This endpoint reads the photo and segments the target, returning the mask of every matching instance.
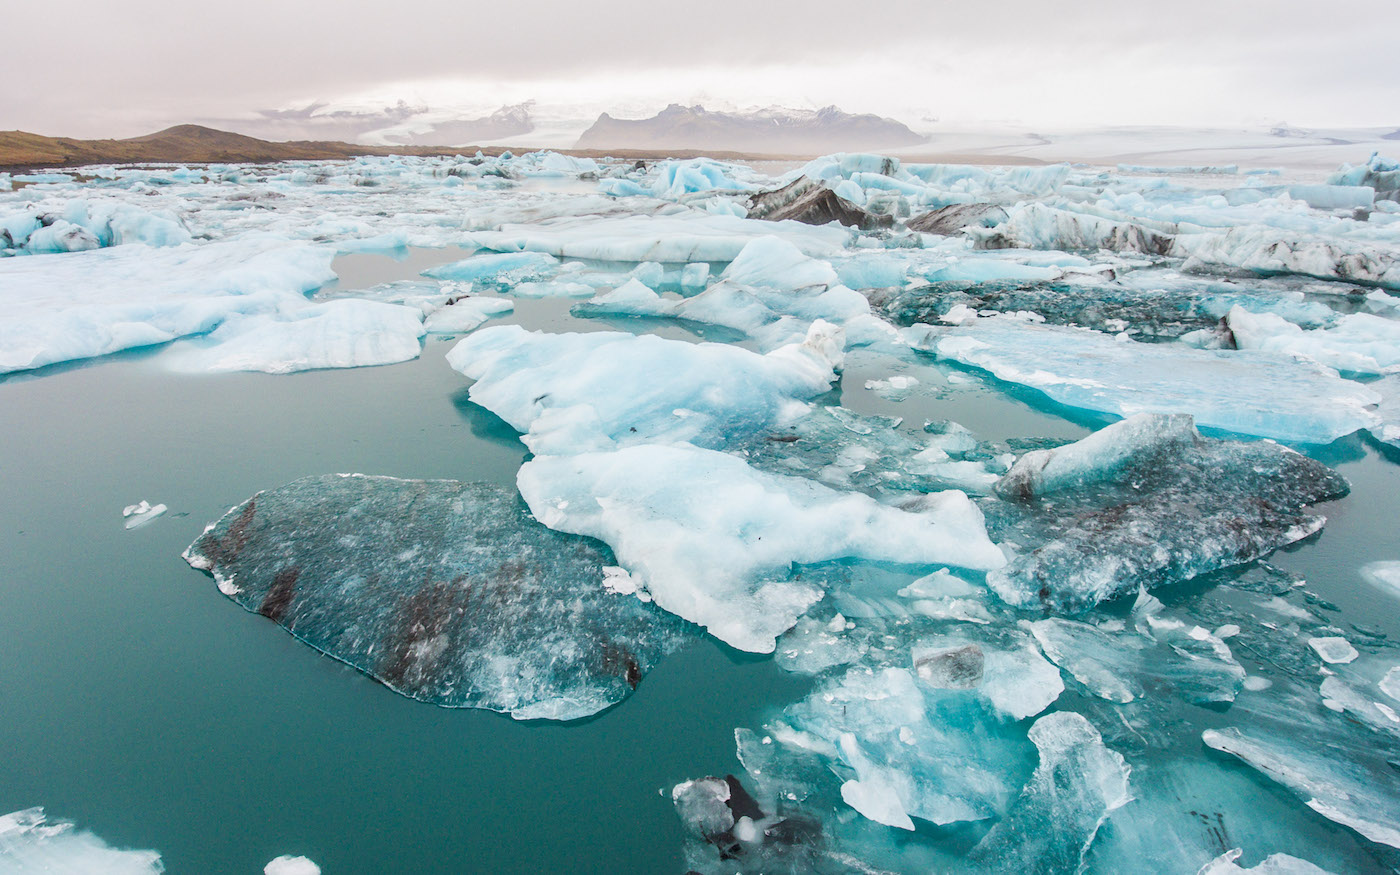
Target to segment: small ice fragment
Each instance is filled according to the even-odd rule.
[[[303,856],[282,855],[269,862],[264,869],[265,875],[320,875],[321,869],[316,863]]]
[[[1362,577],[1372,584],[1389,590],[1393,593],[1400,594],[1400,561],[1389,560],[1373,562],[1362,567],[1361,572]]]
[[[1330,875],[1327,870],[1322,869],[1304,860],[1285,854],[1273,854],[1266,858],[1256,866],[1247,868],[1239,866],[1237,862],[1242,854],[1242,849],[1237,848],[1228,851],[1208,863],[1199,870],[1197,875],[1232,875],[1236,873],[1253,872],[1262,875]]]
[[[843,801],[869,819],[886,825],[912,831],[915,827],[903,806],[894,787],[888,784],[871,781],[849,780],[842,785],[841,792]]]
[[[1269,679],[1258,676],[1252,675],[1246,677],[1243,682],[1243,689],[1251,691],[1262,691],[1269,688],[1273,685]]]
[[[1358,658],[1359,654],[1353,646],[1343,637],[1322,637],[1309,639],[1308,644],[1326,664],[1347,664]]]
[[[137,504],[126,506],[123,511],[123,515],[126,519],[125,528],[129,530],[146,524],[165,513],[169,508],[164,504],[158,504],[153,506],[143,499]]]
[[[1400,702],[1400,666],[1396,666],[1391,668],[1378,684],[1379,689],[1388,696]]]
[[[984,669],[984,655],[982,650],[975,642],[958,646],[923,648],[916,648],[913,655],[915,672],[919,678],[934,687],[942,689],[973,689],[981,683]]]

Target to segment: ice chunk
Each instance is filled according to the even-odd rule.
[[[1001,541],[1013,540],[1029,549],[989,576],[988,583],[1005,601],[1017,605],[1042,604],[1079,611],[1118,595],[1247,562],[1319,531],[1326,518],[1304,512],[1307,506],[1347,494],[1347,481],[1320,463],[1273,442],[1242,442],[1205,439],[1196,434],[1188,417],[1141,414],[1105,428],[1076,443],[1052,450],[1027,453],[996,485],[997,492],[1014,501],[986,506],[994,533]]]
[[[832,768],[842,780],[842,801],[873,821],[913,830],[913,816],[939,825],[986,819],[1002,811],[1011,794],[1025,742],[998,726],[977,697],[965,692],[923,692],[909,670],[853,668],[784,711],[782,723],[813,738],[806,751],[788,743],[784,765],[773,764],[780,771],[793,769],[812,754],[835,759]]]
[[[1365,313],[1355,313],[1339,317],[1332,327],[1306,330],[1274,314],[1250,312],[1237,304],[1227,315],[1226,322],[1239,350],[1260,350],[1309,360],[1346,372],[1365,375],[1400,374],[1400,321]]]
[[[1331,370],[1260,352],[1222,352],[1134,342],[1088,330],[1040,325],[1000,316],[981,319],[950,329],[912,331],[915,344],[932,348],[940,357],[987,370],[1000,379],[1032,388],[1065,405],[1123,416],[1144,412],[1193,414],[1197,425],[1303,443],[1326,443],[1378,422],[1373,407],[1380,398],[1367,387],[1340,378]]]
[[[478,255],[464,260],[430,268],[424,271],[423,275],[438,279],[474,283],[484,285],[510,286],[528,279],[533,279],[554,273],[560,263],[558,259],[546,254],[535,252],[509,252],[505,253]]]
[[[126,519],[125,528],[130,529],[136,528],[146,524],[165,513],[168,509],[165,504],[150,505],[147,501],[143,500],[136,504],[127,506],[123,509],[123,515]]]
[[[679,198],[684,195],[698,192],[721,191],[739,192],[752,190],[753,185],[733,178],[747,170],[739,165],[727,164],[706,158],[696,158],[682,161],[662,161],[657,166],[657,176],[650,190],[657,197]]]
[[[1373,585],[1386,589],[1400,596],[1400,561],[1394,560],[1384,560],[1370,563],[1362,567],[1360,572],[1363,578]]]
[[[1075,873],[1083,870],[1085,856],[1109,813],[1129,802],[1129,769],[1122,756],[1104,746],[1099,732],[1081,715],[1071,712],[1058,712],[1039,718],[1028,733],[1040,753],[1040,764],[1007,814],[972,851],[972,861],[1003,871]]]
[[[982,682],[985,665],[985,657],[982,649],[976,642],[950,646],[922,647],[913,650],[913,664],[916,675],[929,686],[944,689],[973,689]]]
[[[659,659],[682,642],[688,632],[672,618],[637,599],[608,593],[602,583],[613,558],[596,542],[550,531],[530,518],[517,496],[496,486],[450,481],[418,481],[356,475],[326,475],[305,478],[255,495],[212,525],[184,554],[190,565],[211,572],[224,593],[247,609],[272,619],[304,642],[368,674],[406,696],[445,706],[486,708],[522,719],[575,719],[593,714],[624,698]]]
[[[775,236],[788,240],[809,256],[826,257],[841,254],[849,235],[842,227],[816,228],[794,222],[765,222],[722,215],[692,216],[638,216],[565,218],[538,225],[506,225],[498,231],[475,232],[470,240],[485,248],[504,252],[517,251],[543,252],[560,257],[637,263],[649,261],[677,264],[697,262],[729,262],[736,258],[747,244],[760,237]]]
[[[1344,638],[1334,636],[1310,638],[1307,643],[1324,663],[1331,664],[1345,664],[1354,661],[1359,655],[1355,648]]]
[[[1046,655],[1069,673],[1092,694],[1115,703],[1128,703],[1141,696],[1141,689],[1127,669],[1128,656],[1142,649],[1142,642],[1129,638],[1115,637],[1089,624],[1058,618],[1051,618],[1030,624],[1030,628]]]
[[[997,493],[1010,497],[1031,498],[1112,479],[1125,468],[1151,465],[1161,454],[1176,454],[1195,446],[1201,440],[1189,415],[1138,414],[1101,429],[1078,441],[1052,450],[1035,450],[1022,455],[997,484]]]
[[[882,506],[863,494],[839,493],[812,481],[760,472],[733,456],[692,447],[642,445],[606,453],[536,457],[521,468],[517,483],[536,518],[557,530],[596,537],[612,546],[621,565],[638,577],[662,608],[706,627],[715,636],[739,649],[771,653],[775,637],[792,626],[797,617],[821,597],[821,589],[791,576],[790,567],[846,557],[911,564],[949,564],[978,569],[995,567],[1005,560],[984,534],[980,512],[961,492],[936,494],[928,512],[913,513]]]
[[[711,343],[696,344],[621,333],[545,334],[510,325],[484,329],[459,343],[447,356],[450,365],[475,381],[470,397],[527,435],[524,439],[535,453],[565,453],[637,442],[689,440],[714,446],[735,433],[740,435],[788,422],[807,410],[802,401],[827,390],[843,357],[841,330],[825,323],[815,323],[804,341],[761,355],[733,346]]]
[[[1247,270],[1263,275],[1298,274],[1320,278],[1400,288],[1400,254],[1392,247],[1377,246],[1333,236],[1287,235],[1273,227],[1232,227],[1222,233],[1183,234],[1176,237],[1170,254],[1186,257],[1185,270],[1201,266],[1220,266]]]
[[[1242,855],[1242,849],[1237,848],[1226,852],[1201,868],[1196,875],[1232,875],[1236,873],[1253,872],[1259,875],[1332,875],[1328,871],[1320,868],[1304,860],[1285,854],[1272,854],[1253,867],[1241,867],[1237,862]]]
[[[15,258],[0,260],[0,298],[7,302],[0,316],[0,373],[41,367],[58,362],[97,356],[211,331],[232,315],[266,313],[304,307],[306,293],[336,278],[330,267],[334,249],[292,244],[283,239],[254,235],[238,241],[155,249],[136,244],[65,256],[61,259]]]
[[[1374,842],[1400,848],[1400,827],[1396,826],[1397,801],[1400,797],[1390,766],[1357,756],[1355,749],[1337,749],[1331,738],[1320,738],[1309,732],[1276,737],[1248,729],[1228,728],[1221,730],[1208,729],[1203,734],[1204,743],[1214,749],[1237,757],[1265,776],[1302,796],[1307,806],[1325,817],[1352,829]]]
[[[1006,649],[986,650],[983,679],[979,692],[998,712],[1014,720],[1019,720],[1039,714],[1055,702],[1065,688],[1059,671],[1047,660],[1030,640],[1021,641],[1019,647],[1014,646],[1014,638],[1012,646]]]
[[[838,225],[867,229],[892,226],[891,217],[874,215],[863,208],[863,197],[859,203],[844,195],[852,194],[848,187],[839,192],[820,181],[801,176],[781,188],[759,192],[750,198],[748,212],[750,218],[777,222],[793,221],[816,226]]]
[[[781,238],[768,236],[756,239],[748,243],[724,271],[720,278],[738,284],[776,289],[793,290],[819,285],[830,286],[837,283],[836,273],[828,263],[808,257],[792,243]]]
[[[1004,221],[991,228],[969,225],[964,228],[980,249],[1020,248],[1073,251],[1092,250],[1107,250],[1165,255],[1172,251],[1175,227],[1151,228],[1141,224],[1122,222],[1089,214],[1054,208],[1040,203],[1029,203],[1012,207]]]
[[[156,875],[165,871],[158,852],[147,850],[120,850],[110,847],[102,839],[67,822],[60,821],[48,822],[42,808],[35,807],[0,816],[0,872],[21,875],[25,873],[54,873],[58,875],[88,875],[95,872],[104,875]]]
[[[425,333],[422,310],[413,307],[350,299],[342,299],[306,306],[285,314],[245,316],[229,320],[203,340],[191,342],[172,352],[168,360],[175,369],[212,372],[253,371],[282,374],[314,369],[360,367],[390,364],[415,359],[421,351],[420,340]]]
[[[473,330],[494,316],[513,311],[514,305],[509,299],[486,297],[464,297],[449,301],[445,306],[430,312],[424,321],[424,328],[427,333],[434,334],[465,333]]]
[[[264,869],[264,875],[321,875],[321,869],[316,863],[303,856],[282,855],[267,863]]]

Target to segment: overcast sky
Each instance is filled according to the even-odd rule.
[[[1160,3],[1023,0],[898,0],[868,5],[827,0],[749,0],[480,3],[457,0],[250,0],[220,5],[135,0],[65,0],[61,20],[35,21],[7,34],[0,55],[0,128],[73,136],[132,136],[187,120],[248,116],[260,109],[287,108],[318,101],[368,107],[401,99],[441,106],[492,108],[525,99],[641,113],[673,101],[811,107],[834,103],[851,112],[878,112],[927,130],[926,117],[948,124],[1005,122],[1048,129],[1120,124],[1360,126],[1400,126],[1400,3],[1395,0],[1177,0]]]

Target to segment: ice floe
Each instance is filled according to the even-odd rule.
[[[615,563],[605,548],[586,539],[553,532],[531,519],[518,497],[498,486],[451,481],[421,481],[354,475],[320,475],[256,494],[212,525],[184,554],[190,565],[211,572],[227,597],[285,627],[300,640],[367,673],[402,694],[444,706],[485,708],[523,719],[576,719],[596,713],[628,695],[652,666],[688,636],[683,624],[638,599],[609,593],[603,586],[605,568]]]

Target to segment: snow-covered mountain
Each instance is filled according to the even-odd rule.
[[[738,112],[712,112],[701,106],[670,105],[653,117],[633,120],[616,118],[605,112],[579,139],[576,147],[591,149],[689,149],[728,150],[755,153],[812,153],[901,147],[919,144],[926,139],[897,120],[866,114],[850,114],[832,105],[815,111],[777,107]]]

